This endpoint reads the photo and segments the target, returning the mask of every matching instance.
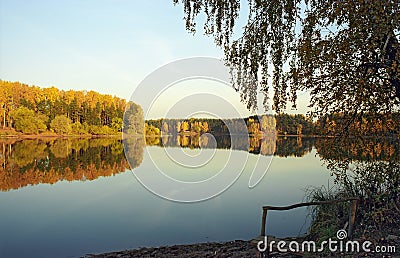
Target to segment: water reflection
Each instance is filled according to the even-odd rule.
[[[353,138],[320,138],[316,141],[315,145],[320,156],[327,160],[336,162],[341,161],[400,161],[400,149],[399,140],[394,138],[367,138],[355,137]]]
[[[86,139],[34,139],[26,140],[6,139],[0,140],[0,191],[6,191],[36,184],[47,183],[52,184],[62,180],[72,181],[77,180],[93,180],[103,176],[111,176],[125,171],[130,166],[126,160],[125,155],[130,158],[133,168],[140,166],[143,159],[143,153],[145,146],[160,146],[175,148],[180,147],[193,149],[202,148],[213,148],[213,141],[209,137],[215,137],[207,134],[201,137],[197,135],[182,135],[169,136],[125,139],[125,154],[123,140],[108,138]],[[244,151],[259,155],[273,155],[281,157],[302,157],[310,152],[315,146],[319,155],[325,160],[337,161],[344,160],[354,160],[365,161],[369,160],[396,161],[400,160],[400,150],[398,141],[389,139],[384,140],[364,139],[348,139],[345,144],[339,144],[333,139],[328,138],[286,137],[271,136],[267,137],[249,137],[241,135],[217,135],[215,138],[218,149],[228,149]]]
[[[132,137],[134,138],[130,138],[124,139],[125,153],[126,157],[129,159],[130,163],[132,169],[139,166],[142,162],[143,158],[143,150],[145,146],[145,140],[141,137]],[[123,148],[120,143],[119,148]]]
[[[94,180],[101,176],[111,176],[126,170],[129,166],[124,155],[121,140],[101,138],[102,139],[46,139],[24,140],[4,140],[0,142],[1,149],[0,164],[0,190],[5,191],[16,189],[29,185],[34,185],[44,183],[52,184],[62,180],[70,181],[79,180]]]
[[[279,137],[275,140],[266,138],[242,138],[232,141],[230,137],[216,136],[219,154],[227,153],[231,148],[243,156],[248,156],[250,164],[267,162],[271,154],[275,155],[267,174],[257,187],[249,190],[248,182],[253,170],[245,169],[236,183],[224,193],[206,202],[187,204],[168,202],[147,191],[130,173],[120,173],[128,168],[124,153],[134,159],[135,173],[150,171],[151,155],[158,158],[165,154],[163,149],[157,146],[168,146],[169,150],[178,152],[180,147],[184,147],[187,153],[199,152],[189,148],[208,147],[213,146],[210,138],[203,138],[196,142],[196,137],[186,136],[185,140],[165,136],[151,139],[129,138],[124,150],[123,141],[116,139],[82,139],[0,140],[0,189],[7,192],[0,193],[0,203],[6,208],[0,214],[2,233],[0,237],[0,257],[67,257],[147,246],[155,246],[214,241],[230,241],[236,239],[251,239],[259,233],[262,205],[289,205],[304,200],[304,189],[310,186],[320,186],[330,182],[330,173],[335,172],[349,195],[363,196],[365,201],[361,203],[358,213],[375,222],[381,219],[399,220],[396,208],[400,202],[398,193],[400,177],[399,156],[399,143],[393,140],[379,140],[380,145],[370,138],[360,142],[348,138],[340,145],[330,139],[316,138]],[[267,226],[269,234],[280,237],[306,233],[310,225],[319,224],[307,217],[308,211],[304,209],[287,212],[271,212],[268,216]],[[345,160],[350,167],[357,165],[348,178],[343,175],[345,163],[338,160]],[[71,183],[61,182],[56,185],[45,185],[60,180],[96,180],[89,183],[78,181]],[[369,202],[368,198],[376,198],[376,193],[381,203]],[[332,220],[338,220],[338,212],[334,212]],[[365,227],[375,224],[362,220]],[[362,152],[363,146],[371,146],[368,151]],[[376,159],[370,162],[365,159],[372,156]],[[22,187],[34,184],[42,184],[35,187]],[[247,150],[257,154],[247,155]],[[172,170],[183,175],[182,170]],[[365,229],[359,222],[357,228]],[[155,146],[148,146],[146,152],[146,142]],[[103,178],[118,173],[118,176]],[[330,170],[323,166],[321,159]],[[320,220],[325,225],[328,220]],[[243,148],[248,142],[248,149]],[[17,191],[8,190],[23,188]]]
[[[146,144],[152,146],[175,147],[180,147],[193,149],[202,148],[214,148],[214,141],[210,138],[215,138],[217,149],[228,149],[244,151],[255,154],[270,155],[275,155],[277,139],[276,135],[272,135],[264,137],[249,137],[246,135],[218,135],[204,134],[200,136],[198,133],[193,135],[182,135],[166,136],[156,139],[150,137],[146,139]]]

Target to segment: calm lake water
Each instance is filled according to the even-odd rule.
[[[333,184],[329,172],[322,163],[320,155],[325,151],[318,148],[314,138],[282,138],[265,140],[253,139],[245,150],[240,144],[229,144],[229,139],[217,138],[217,147],[213,159],[222,159],[229,153],[239,156],[248,156],[248,164],[239,178],[228,190],[210,200],[193,203],[181,203],[165,200],[152,193],[140,184],[133,173],[145,173],[154,167],[150,164],[156,159],[167,167],[169,162],[165,155],[165,150],[173,151],[184,149],[185,153],[195,156],[201,145],[196,139],[147,139],[147,143],[140,142],[126,154],[133,158],[131,171],[125,157],[122,141],[113,139],[0,140],[0,229],[0,257],[75,257],[87,254],[113,251],[146,246],[155,246],[241,239],[247,240],[259,235],[261,222],[261,206],[266,205],[286,205],[304,201],[307,187]],[[307,232],[310,222],[307,209],[301,208],[285,212],[270,212],[267,223],[267,234],[278,236],[296,236]],[[267,173],[257,186],[250,189],[248,184],[254,162],[269,163],[272,156],[272,162]],[[186,174],[184,167],[172,167],[173,173]]]

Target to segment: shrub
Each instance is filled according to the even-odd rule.
[[[44,115],[39,113],[36,113],[32,110],[25,107],[21,107],[11,112],[11,115],[14,121],[14,125],[16,130],[22,132],[26,134],[39,134],[37,133],[46,131],[47,127],[45,123],[46,119],[47,121],[47,116]]]
[[[71,125],[72,121],[70,119],[63,115],[58,115],[51,121],[50,126],[50,128],[59,134],[69,134],[72,132],[72,128]]]

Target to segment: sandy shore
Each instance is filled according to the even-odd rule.
[[[154,248],[142,248],[138,249],[121,251],[95,255],[90,254],[83,257],[90,257],[109,258],[116,257],[120,258],[133,257],[258,257],[257,247],[248,241],[238,240],[222,243],[205,243],[185,245],[178,245]]]

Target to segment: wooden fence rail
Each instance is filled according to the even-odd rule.
[[[349,213],[348,230],[348,234],[346,235],[350,238],[351,237],[353,232],[357,205],[359,198],[353,197],[351,198],[340,199],[336,200],[324,201],[309,202],[299,203],[287,206],[263,206],[262,209],[263,210],[262,217],[261,236],[265,236],[266,234],[266,221],[268,210],[272,210],[281,211],[290,210],[296,208],[310,206],[331,204],[343,202],[350,202]]]

